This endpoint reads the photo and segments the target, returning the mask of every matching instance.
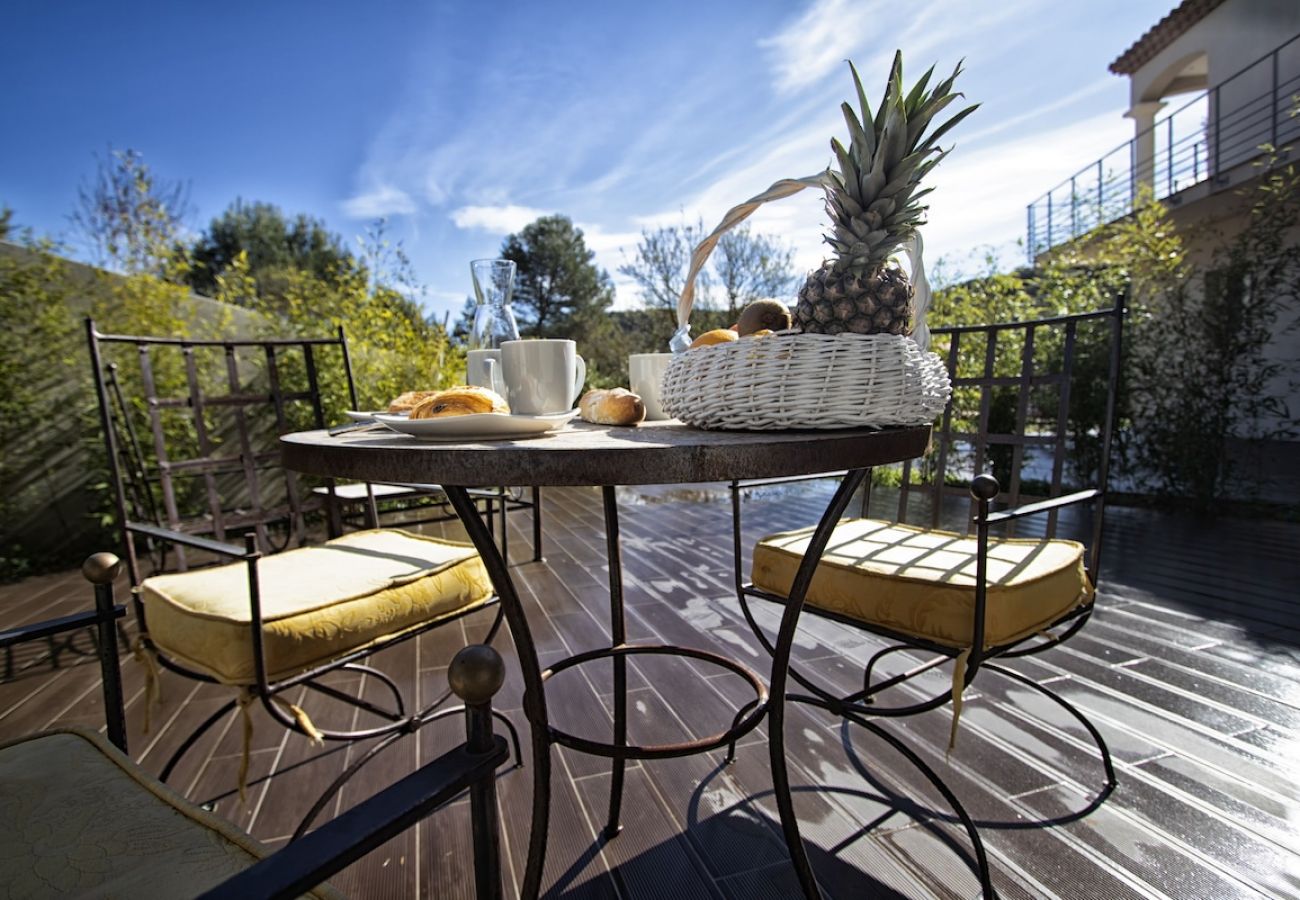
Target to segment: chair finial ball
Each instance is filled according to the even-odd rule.
[[[982,474],[975,477],[970,484],[970,492],[976,500],[991,501],[998,495],[1000,488],[998,481],[994,476],[987,474]]]
[[[469,706],[476,706],[488,702],[502,686],[505,678],[505,664],[499,653],[488,645],[471,645],[460,650],[453,659],[448,670],[448,679],[452,691]]]
[[[122,569],[122,562],[116,555],[110,552],[98,552],[87,558],[82,567],[82,573],[87,580],[94,584],[110,584],[116,580]]]

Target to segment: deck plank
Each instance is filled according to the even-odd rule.
[[[1016,683],[983,674],[968,693],[957,748],[948,754],[949,710],[886,724],[946,777],[981,825],[1000,897],[1300,897],[1300,794],[1293,763],[1300,732],[1300,623],[1294,585],[1300,581],[1300,524],[1193,520],[1136,509],[1113,509],[1109,514],[1101,594],[1095,619],[1070,645],[1013,664],[1091,714],[1115,752],[1120,784],[1099,806],[1100,767],[1087,734],[1061,710]],[[558,748],[553,755],[553,798],[544,884],[553,896],[593,898],[796,897],[772,798],[765,725],[743,739],[734,765],[721,765],[722,753],[628,765],[623,834],[608,843],[600,834],[608,802],[609,762]],[[970,897],[976,893],[965,837],[921,777],[883,743],[816,710],[790,706],[786,737],[796,801],[814,866],[830,896]],[[766,676],[768,659],[748,630],[732,590],[730,503],[724,490],[698,487],[619,490],[628,631],[633,640],[691,645],[731,655]],[[510,513],[510,559],[543,663],[608,642],[608,572],[600,491],[575,488],[544,490],[546,562],[531,562],[531,513]],[[218,811],[273,846],[281,845],[316,796],[364,746],[322,753],[254,708],[248,798],[242,805],[233,793],[242,752],[242,721],[231,713],[183,759],[171,783],[200,801],[218,796]],[[472,897],[467,801],[462,798],[353,865],[333,881],[347,893],[367,898]],[[751,692],[741,679],[699,663],[637,658],[629,663],[629,730],[634,740],[678,740],[717,731]],[[0,682],[0,740],[52,725],[102,725],[98,669],[83,633],[53,661],[45,643],[19,648]],[[230,689],[163,675],[164,696],[144,734],[145,682],[141,666],[127,658],[124,673],[131,751],[154,774],[192,727],[232,696]],[[374,657],[376,664],[425,702],[442,695],[450,656],[483,634],[493,615],[485,610]],[[796,665],[836,688],[854,687],[878,641],[832,623],[807,619],[795,645]],[[402,740],[361,770],[324,815],[334,815],[458,742],[462,720],[454,717]],[[611,664],[605,660],[555,677],[547,696],[557,721],[582,734],[606,735],[611,727]],[[746,491],[743,567],[755,538],[815,523],[830,492],[828,482]],[[88,607],[91,591],[75,570],[0,587],[0,626],[24,623]],[[518,890],[530,827],[531,753],[525,740],[525,768],[503,768],[498,783],[507,894]],[[496,643],[508,659],[508,679],[496,703],[526,734],[512,640],[504,630]],[[307,710],[321,725],[344,727],[354,714],[338,704],[307,696]],[[464,540],[459,522],[415,525],[424,532]],[[339,674],[337,683],[378,696],[373,679]],[[755,606],[757,620],[774,629],[779,610]],[[895,501],[878,489],[872,509],[887,513]],[[935,672],[925,686],[942,690],[947,675]]]

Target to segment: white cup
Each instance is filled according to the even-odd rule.
[[[505,396],[512,413],[524,415],[541,415],[566,412],[572,409],[586,378],[586,362],[577,354],[575,341],[566,339],[531,339],[501,343],[501,370],[505,388]]]
[[[629,355],[629,370],[631,390],[642,398],[646,411],[646,420],[660,420],[669,418],[662,408],[661,397],[661,387],[664,374],[673,357],[673,353],[646,353]]]
[[[501,362],[501,351],[490,350],[470,350],[467,355],[467,372],[466,383],[470,385],[484,387],[492,390],[505,397],[505,388]]]

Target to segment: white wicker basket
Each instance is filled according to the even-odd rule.
[[[699,428],[729,430],[825,429],[851,427],[930,424],[945,407],[951,392],[947,371],[938,356],[923,351],[909,338],[891,335],[823,335],[783,332],[776,335],[704,347],[678,354],[669,364],[662,383],[662,403],[669,415]]]
[[[698,428],[732,430],[832,429],[836,428],[928,424],[944,409],[952,392],[945,365],[935,354],[927,352],[928,333],[923,320],[931,297],[922,262],[919,234],[907,249],[915,289],[913,338],[895,335],[807,334],[792,331],[687,350],[695,278],[722,234],[739,223],[762,204],[823,183],[820,176],[779,181],[765,192],[730,210],[716,229],[696,248],[678,308],[679,329],[671,344],[676,354],[666,370],[661,389],[661,403],[668,414]]]

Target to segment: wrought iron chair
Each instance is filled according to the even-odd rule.
[[[951,790],[915,750],[870,719],[913,715],[952,704],[951,748],[956,739],[963,692],[984,669],[1010,678],[1058,703],[1085,728],[1099,751],[1106,780],[1097,803],[1114,788],[1115,774],[1107,744],[1086,715],[1050,688],[1000,663],[1045,651],[1077,634],[1093,612],[1100,568],[1102,527],[1117,390],[1123,304],[1109,310],[1018,323],[933,329],[937,351],[945,354],[955,393],[935,432],[931,455],[903,464],[896,506],[882,519],[868,518],[872,482],[864,471],[847,475],[864,483],[860,519],[841,519],[813,576],[803,611],[881,637],[887,644],[866,661],[860,690],[835,690],[813,672],[792,668],[789,676],[807,692],[788,695],[790,701],[820,707],[879,736],[910,761],[954,809],[974,848],[973,866],[988,897],[993,891],[979,831]],[[751,581],[742,575],[741,493],[750,483],[732,485],[736,590],[749,625],[768,652],[777,652],[754,614],[753,600],[784,604],[812,528],[766,536],[754,546]],[[951,664],[951,689],[927,690],[919,677]],[[1082,510],[1069,524],[1087,543],[1057,539],[1064,517]],[[1066,475],[1072,467],[1077,483],[1091,486],[1066,491]],[[894,674],[878,675],[890,657],[902,663]],[[1037,520],[1028,540],[1014,535]]]
[[[5,863],[6,889],[15,896],[117,896],[247,898],[338,897],[323,881],[467,790],[470,794],[476,896],[483,899],[501,897],[500,855],[495,796],[496,769],[509,758],[509,745],[492,731],[491,699],[504,681],[504,663],[488,646],[465,647],[451,662],[447,680],[466,706],[467,741],[274,854],[225,820],[189,802],[137,767],[125,754],[125,736],[117,653],[111,624],[125,611],[114,604],[112,583],[123,567],[115,555],[101,552],[88,559],[82,571],[95,586],[95,611],[32,625],[0,636],[8,645],[98,624],[108,738],[84,729],[56,730],[0,744],[0,778],[4,785],[5,816],[0,817],[0,857]]]
[[[190,678],[230,685],[236,694],[179,746],[161,773],[163,781],[204,733],[237,707],[245,717],[255,701],[277,722],[318,742],[380,738],[349,765],[298,827],[302,834],[326,802],[363,764],[403,735],[459,710],[445,707],[450,690],[419,711],[409,711],[397,683],[366,660],[380,650],[489,607],[492,617],[480,641],[490,644],[502,624],[501,611],[481,561],[472,546],[394,529],[373,529],[342,534],[342,507],[330,481],[319,495],[279,464],[277,437],[298,427],[325,427],[325,390],[343,391],[354,408],[357,400],[345,336],[317,339],[209,341],[101,334],[89,319],[86,324],[109,470],[138,627],[136,655],[146,665],[148,693],[157,693],[159,666]],[[304,709],[285,700],[284,691],[299,686],[375,717],[352,730],[318,728]],[[320,680],[341,669],[376,679],[392,696],[389,704],[375,703]],[[161,570],[166,546],[174,549],[175,573],[146,573],[139,548],[149,548]],[[308,547],[308,534],[314,513],[324,514],[331,540]],[[107,355],[125,349],[136,361],[129,369]],[[247,719],[240,789],[245,777],[251,719]],[[368,497],[370,522],[376,521],[374,498]],[[501,717],[518,747],[513,724]]]
[[[358,518],[368,527],[373,527],[370,518],[371,502],[375,506],[378,524],[383,524],[386,513],[396,526],[410,526],[456,519],[441,485],[381,483],[336,483],[331,486],[319,485],[312,490],[323,499],[332,496],[344,507],[341,517],[345,525]],[[500,541],[502,557],[509,560],[509,531],[507,517],[511,510],[532,509],[532,562],[543,562],[542,513],[540,488],[532,486],[526,496],[522,489],[505,487],[475,488],[468,492],[480,505],[490,533],[495,537],[499,513]],[[420,515],[415,509],[431,506],[437,507],[441,512],[431,515]]]

